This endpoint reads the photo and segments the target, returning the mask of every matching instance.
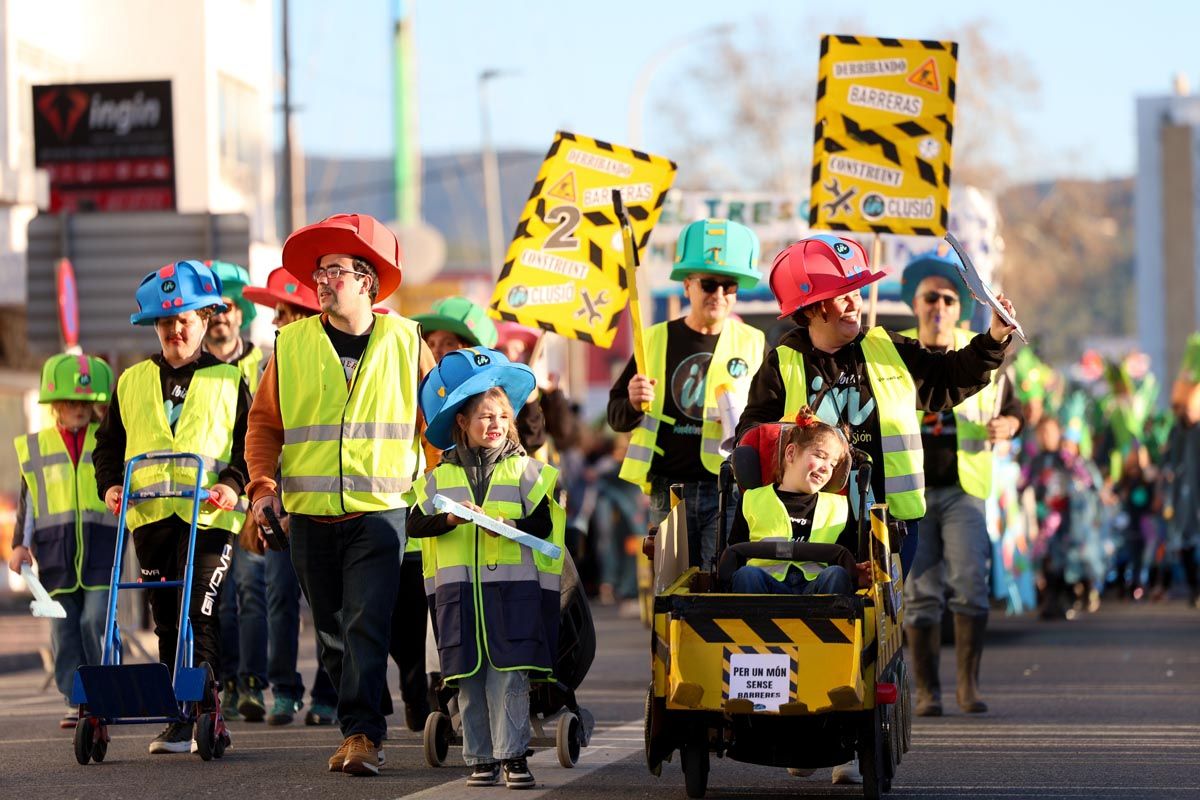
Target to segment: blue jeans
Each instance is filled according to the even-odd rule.
[[[690,566],[708,566],[712,561],[716,550],[719,518],[719,497],[717,482],[715,480],[682,484],[682,499],[685,504]],[[670,479],[654,476],[651,481],[650,508],[650,526],[659,525],[670,513]],[[726,514],[726,533],[731,529],[737,498],[735,491]]]
[[[392,615],[400,579],[400,557],[405,541],[406,509],[391,509],[336,522],[319,522],[299,514],[290,515],[291,556],[299,581],[311,609],[318,636],[319,655],[338,693],[337,717],[343,737],[363,734],[378,747],[387,731],[381,703],[385,694]]]
[[[764,569],[753,566],[743,566],[734,573],[732,581],[733,592],[739,594],[791,594],[795,595],[828,594],[854,595],[854,581],[843,567],[834,565],[823,568],[816,578],[810,581],[804,575],[802,571],[796,568],[789,569],[784,581],[779,581]]]
[[[242,687],[247,686],[249,677],[256,678],[260,687],[265,687],[267,678],[267,649],[268,631],[264,557],[244,550],[234,542],[233,580],[225,582],[219,611],[222,646],[222,665],[220,678],[222,682],[236,678]]]
[[[987,529],[984,500],[971,496],[958,487],[939,487],[925,490],[927,512],[921,523],[914,561],[904,583],[905,624],[917,627],[940,626],[947,585],[951,593],[948,604],[953,613],[977,616],[987,615],[989,608],[988,577],[992,546]]]
[[[529,677],[525,671],[502,671],[493,669],[485,657],[479,671],[472,676],[458,680],[458,700],[461,713],[464,761],[470,766],[524,756],[531,737],[529,713]]]
[[[303,698],[305,687],[301,674],[297,671],[301,589],[289,552],[266,550],[265,555],[266,596],[268,619],[268,638],[267,673],[274,695],[299,700]],[[328,674],[318,659],[317,671],[311,691],[312,704],[337,707],[336,691]]]
[[[69,703],[76,670],[80,665],[99,665],[101,661],[102,640],[106,619],[109,593],[108,589],[87,591],[79,589],[56,595],[52,598],[61,603],[66,612],[66,618],[51,618],[51,650],[53,655],[56,686]]]

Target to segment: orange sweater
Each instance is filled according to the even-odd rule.
[[[249,413],[245,445],[245,454],[250,480],[245,491],[252,505],[260,497],[276,495],[278,491],[275,478],[284,439],[284,432],[278,394],[278,380],[273,355],[267,362]],[[417,415],[417,434],[421,439],[428,464],[437,464],[442,452],[424,439],[425,421],[419,409]],[[436,365],[433,354],[422,340],[418,370],[418,382]],[[335,519],[349,518],[359,514],[353,514]]]

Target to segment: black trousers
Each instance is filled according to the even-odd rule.
[[[399,589],[392,614],[390,654],[399,668],[401,695],[405,704],[414,710],[416,717],[423,720],[429,714],[428,695],[428,684],[425,668],[425,650],[427,631],[427,602],[425,594],[420,553],[409,553],[404,556],[401,566]]]
[[[367,513],[341,522],[319,522],[299,514],[290,515],[291,557],[304,595],[310,606],[317,631],[319,655],[338,693],[338,722],[344,737],[362,733],[378,746],[386,731],[386,720],[380,703],[385,692],[392,617],[400,576],[400,557],[405,537],[406,509]]]
[[[222,582],[230,577],[233,554],[233,534],[227,531],[197,528],[189,616],[192,625],[194,641],[193,666],[206,662],[212,667],[215,676],[220,674],[220,631],[218,611]],[[185,570],[190,524],[177,516],[139,527],[132,534],[142,580],[147,583],[182,579]],[[159,660],[173,669],[180,621],[180,591],[175,589],[149,591],[149,601],[159,647]]]

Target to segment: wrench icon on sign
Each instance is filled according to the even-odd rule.
[[[598,309],[609,304],[608,294],[606,290],[602,290],[593,298],[588,289],[583,289],[581,294],[584,305],[576,311],[575,317],[580,318],[586,315],[588,324],[593,324],[600,320],[602,315]]]

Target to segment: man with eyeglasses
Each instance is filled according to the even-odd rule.
[[[650,496],[650,524],[659,525],[670,510],[670,485],[682,483],[687,517],[689,561],[694,566],[711,563],[715,555],[718,519],[717,474],[729,451],[724,445],[733,432],[722,427],[722,404],[736,416],[745,404],[750,383],[764,357],[765,338],[762,332],[730,317],[739,289],[752,289],[763,277],[757,269],[759,245],[756,235],[744,225],[722,219],[706,219],[689,224],[678,239],[672,279],[681,281],[690,307],[685,317],[651,326],[644,335],[648,375],[638,374],[632,358],[611,390],[607,413],[609,425],[617,432],[634,431],[619,477],[637,485]]]
[[[251,480],[246,490],[259,526],[268,525],[268,509],[278,517],[288,514],[292,562],[313,614],[321,659],[338,691],[337,717],[345,740],[328,762],[329,772],[376,776],[381,768],[386,724],[382,708],[391,624],[405,542],[406,495],[418,473],[420,433],[417,399],[418,382],[435,364],[416,323],[399,316],[375,314],[372,306],[395,291],[402,279],[396,235],[369,215],[341,214],[294,232],[285,242],[281,261],[290,274],[316,291],[322,313],[279,329],[274,355],[264,370],[251,412],[245,447]]]
[[[872,271],[864,248],[857,241],[820,233],[786,247],[775,259],[769,281],[781,309],[780,319],[789,318],[798,326],[784,335],[756,374],[738,430],[739,439],[754,426],[791,417],[808,404],[822,421],[848,427],[851,444],[869,457],[872,467],[865,503],[886,502],[890,516],[904,521],[921,519],[926,511],[924,458],[917,409],[938,411],[951,408],[984,388],[991,373],[1001,365],[1013,329],[993,312],[989,332],[974,337],[960,350],[939,353],[924,349],[918,341],[877,327],[864,331],[861,323],[862,289],[886,276],[885,270]],[[857,479],[860,466],[856,463],[849,483],[851,515],[838,543],[857,552],[857,519],[861,498]],[[862,777],[854,762],[833,768],[833,784],[861,783]],[[1012,314],[1012,304],[1001,296],[1001,304]]]
[[[993,549],[987,528],[985,503],[992,486],[993,444],[1010,441],[1022,428],[1023,418],[1012,380],[997,369],[982,390],[950,409],[920,413],[921,436],[925,457],[926,514],[921,523],[914,561],[905,584],[905,622],[912,655],[917,691],[915,711],[918,716],[941,716],[942,708],[938,671],[942,615],[947,604],[953,614],[957,668],[957,702],[967,714],[988,711],[978,692],[978,678],[989,607],[988,571]],[[918,327],[904,332],[932,352],[958,351],[968,346],[975,334],[961,326],[971,321],[976,305],[958,271],[956,255],[934,251],[917,257],[905,267],[902,277],[902,296],[916,314]]]

